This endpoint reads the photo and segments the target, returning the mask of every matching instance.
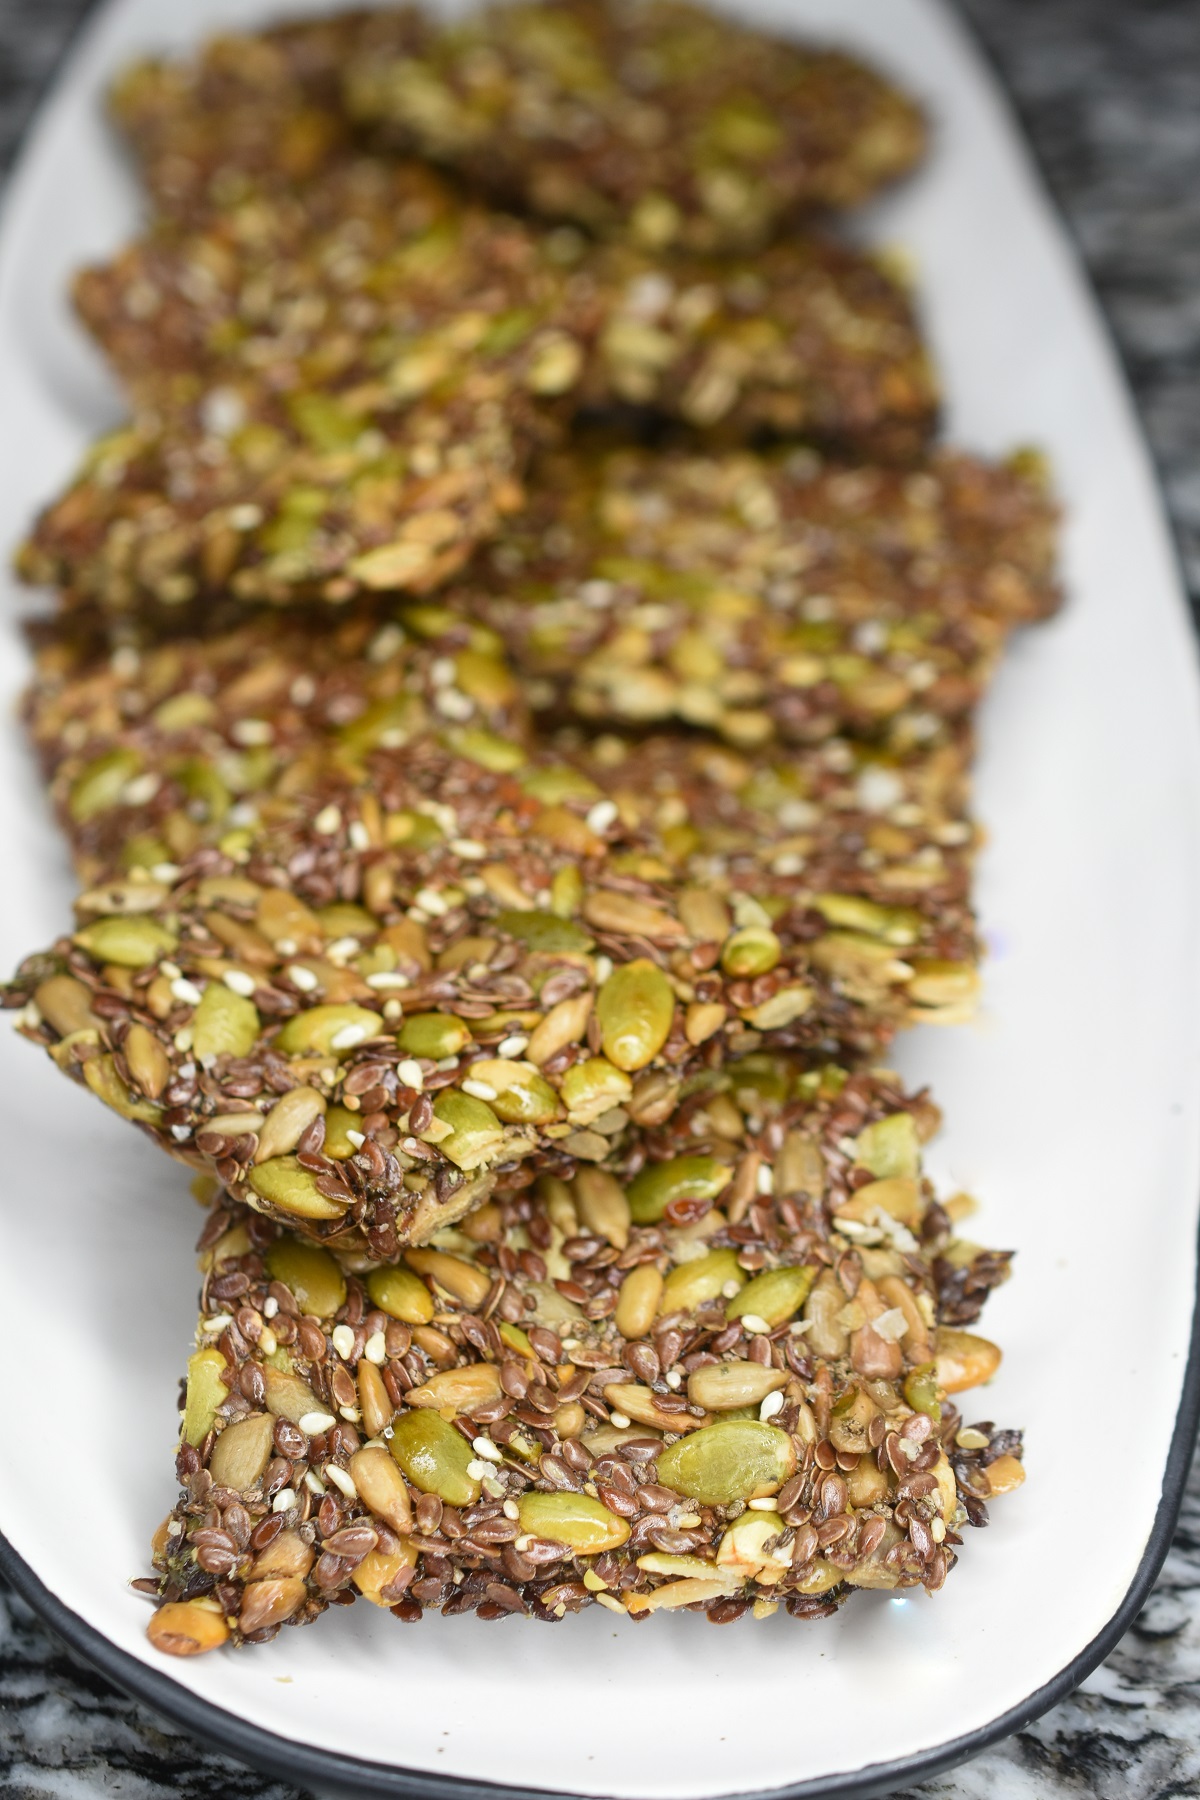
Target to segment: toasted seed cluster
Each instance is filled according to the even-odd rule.
[[[420,46],[350,58],[345,84],[351,111],[391,142],[446,164],[498,199],[600,234],[698,251],[759,247],[808,211],[857,205],[911,168],[925,149],[925,125],[914,103],[861,63],[835,51],[804,49],[734,24],[684,0],[555,0],[555,5],[490,5]]]
[[[180,1501],[155,1538],[151,1641],[171,1655],[258,1640],[359,1595],[409,1621],[429,1609],[558,1619],[590,1602],[636,1618],[661,1608],[824,1617],[855,1588],[941,1587],[967,1524],[1023,1479],[1019,1433],[964,1423],[951,1397],[990,1378],[1001,1351],[969,1330],[1011,1259],[957,1235],[969,1201],[936,1198],[920,1163],[938,1111],[879,1067],[899,1027],[968,1016],[978,982],[969,783],[974,711],[1012,631],[1055,611],[1054,508],[1034,452],[995,463],[932,445],[939,393],[906,284],[879,259],[797,227],[812,212],[861,202],[914,164],[925,132],[914,103],[845,54],[773,41],[681,0],[517,0],[445,26],[404,5],[217,39],[189,61],[139,64],[111,97],[154,209],[141,238],[76,281],[76,306],[127,390],[132,413],[35,524],[19,567],[59,591],[59,610],[29,628],[36,666],[23,717],[82,883],[73,930],[26,960],[0,997],[61,1070],[193,1170],[206,1221],[200,1324],[181,1399]]]
[[[987,1340],[943,1323],[937,1267],[983,1268],[983,1287],[1004,1276],[1006,1263],[962,1241],[920,1171],[920,1143],[937,1125],[936,1109],[883,1076],[803,1069],[788,1059],[756,1055],[695,1079],[679,1107],[616,1167],[506,1188],[432,1248],[374,1268],[315,1247],[246,1209],[221,1201],[203,1231],[203,1310],[187,1381],[179,1470],[185,1492],[154,1540],[165,1602],[150,1628],[155,1641],[178,1654],[224,1640],[265,1641],[282,1625],[361,1597],[409,1622],[426,1610],[555,1620],[592,1602],[636,1618],[666,1607],[703,1611],[714,1624],[785,1608],[799,1618],[828,1615],[856,1588],[937,1590],[968,1524],[986,1523],[986,1500],[1020,1482],[1020,1434],[964,1424],[951,1395],[987,1379],[1000,1355]]]

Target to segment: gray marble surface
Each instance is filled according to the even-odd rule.
[[[1046,175],[1099,291],[1136,392],[1165,485],[1194,602],[1200,602],[1200,0],[961,0],[1005,77]],[[1155,1800],[1200,1795],[1200,1464],[1196,1465],[1178,1533],[1154,1595],[1121,1645],[1075,1696],[1031,1727],[946,1776],[905,1791],[912,1800]],[[114,1800],[205,1800],[235,1794],[249,1800],[294,1800],[294,1791],[201,1749],[113,1690],[49,1636],[21,1603],[0,1588],[0,1800],[78,1800],[98,1793]],[[0,169],[11,157],[23,125],[82,7],[81,0],[0,0]]]

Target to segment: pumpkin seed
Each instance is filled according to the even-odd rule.
[[[694,1199],[715,1200],[732,1177],[732,1168],[710,1156],[687,1156],[645,1166],[634,1179],[627,1191],[633,1222],[639,1225],[657,1223],[674,1201]]]
[[[292,1292],[302,1312],[321,1318],[331,1318],[345,1302],[347,1289],[342,1270],[332,1255],[324,1249],[289,1235],[278,1237],[269,1247],[265,1256],[266,1267],[272,1278],[281,1282]]]
[[[389,1447],[391,1454],[407,1478],[423,1492],[437,1495],[447,1504],[460,1508],[472,1504],[480,1497],[480,1482],[468,1472],[468,1465],[475,1461],[472,1448],[455,1427],[433,1409],[416,1409],[401,1413],[394,1425]]]
[[[707,1425],[667,1447],[657,1458],[657,1481],[705,1505],[727,1505],[776,1493],[796,1468],[796,1452],[788,1434],[774,1426],[749,1419],[737,1419]]]
[[[601,987],[596,999],[596,1014],[600,1026],[602,1047],[609,1061],[626,1072],[637,1071],[652,1062],[669,1037],[674,1015],[675,995],[666,974],[651,960],[641,957],[616,968]]]
[[[763,1272],[749,1281],[729,1303],[725,1315],[730,1321],[748,1316],[763,1319],[772,1330],[792,1318],[807,1298],[817,1274],[815,1266],[784,1266]]]
[[[251,1168],[246,1179],[253,1191],[275,1208],[298,1217],[316,1220],[341,1218],[348,1202],[331,1200],[319,1191],[314,1174],[302,1167],[294,1156],[288,1155],[271,1159]]]

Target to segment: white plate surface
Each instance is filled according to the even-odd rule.
[[[777,28],[824,32],[876,56],[926,100],[938,124],[931,166],[868,223],[915,254],[955,440],[988,453],[1033,440],[1051,452],[1066,503],[1067,612],[1017,645],[985,710],[978,802],[992,835],[978,894],[993,953],[979,1025],[911,1036],[899,1056],[909,1078],[932,1082],[949,1120],[936,1165],[982,1198],[981,1238],[1020,1251],[1015,1279],[991,1302],[985,1325],[1007,1350],[1002,1374],[968,1412],[1027,1427],[1029,1483],[969,1539],[953,1579],[937,1598],[861,1595],[835,1620],[809,1626],[785,1617],[715,1632],[693,1615],[622,1626],[598,1609],[559,1625],[428,1619],[414,1630],[360,1605],[254,1651],[168,1666],[191,1693],[289,1741],[416,1771],[611,1796],[695,1796],[774,1788],[912,1756],[986,1726],[1054,1678],[1107,1625],[1131,1585],[1155,1518],[1188,1349],[1195,1287],[1200,1135],[1200,707],[1186,612],[1147,457],[1096,312],[986,69],[940,0],[745,0],[740,12]],[[78,1616],[133,1659],[163,1669],[144,1641],[145,1602],[126,1590],[171,1499],[176,1383],[191,1341],[195,1212],[178,1172],[7,1032],[0,1043],[4,1170],[0,1241],[7,1304],[0,1311],[0,1529],[34,1574]],[[132,53],[191,43],[218,24],[258,22],[274,9],[255,0],[113,0],[95,16],[49,101],[8,199],[0,248],[0,543],[7,549],[117,402],[62,297],[68,272],[133,229],[137,196],[99,117],[102,83]],[[0,940],[4,968],[66,926],[71,882],[14,724],[0,730],[0,840],[8,845]],[[10,709],[27,667],[14,622],[26,599],[6,580],[0,683]]]

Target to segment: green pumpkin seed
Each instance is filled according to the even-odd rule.
[[[539,911],[504,910],[494,919],[497,929],[514,938],[531,951],[551,954],[582,953],[592,949],[593,939],[572,921]]]
[[[748,1282],[726,1308],[726,1316],[729,1321],[747,1316],[762,1319],[772,1330],[792,1318],[803,1304],[809,1294],[818,1271],[813,1266],[789,1266],[765,1271]]]
[[[682,1437],[657,1456],[657,1478],[660,1483],[705,1505],[727,1505],[776,1493],[796,1469],[796,1453],[789,1434],[774,1426],[750,1419],[722,1420]]]
[[[692,1199],[715,1200],[731,1179],[733,1169],[710,1156],[691,1156],[646,1165],[634,1179],[628,1191],[632,1219],[637,1224],[652,1224],[662,1219],[668,1206],[677,1200]]]
[[[940,1421],[942,1412],[939,1396],[936,1364],[928,1363],[917,1367],[908,1374],[904,1382],[905,1399],[914,1411],[924,1413],[936,1423]]]
[[[766,926],[750,926],[733,933],[725,942],[721,955],[721,965],[727,974],[738,979],[755,977],[768,973],[777,966],[782,953],[782,946],[776,934]]]
[[[326,1134],[322,1147],[323,1153],[337,1160],[343,1160],[355,1154],[359,1146],[347,1135],[351,1131],[359,1132],[361,1124],[361,1115],[341,1106],[330,1106],[326,1113]]]
[[[601,1030],[602,1047],[608,1060],[624,1071],[632,1072],[647,1066],[662,1048],[670,1032],[674,1016],[675,995],[667,976],[653,961],[641,957],[614,970],[597,994],[596,1014]]]
[[[506,1140],[500,1120],[487,1103],[453,1089],[441,1091],[434,1103],[434,1115],[442,1124],[451,1126],[451,1134],[438,1142],[439,1151],[462,1169],[469,1172],[482,1166],[501,1152]]]
[[[103,917],[83,928],[74,935],[74,942],[99,962],[132,968],[146,967],[170,955],[176,948],[178,941],[176,934],[154,919],[145,915]]]
[[[345,1203],[331,1200],[319,1192],[314,1175],[300,1165],[295,1156],[287,1155],[268,1160],[252,1168],[248,1174],[249,1186],[263,1199],[279,1210],[299,1217],[318,1220],[340,1218],[345,1211]]]
[[[276,1046],[283,1054],[291,1056],[347,1054],[361,1043],[380,1034],[385,1025],[381,1014],[351,1003],[318,1005],[296,1015],[287,1021],[276,1038]]]
[[[570,1067],[562,1077],[561,1092],[573,1124],[588,1124],[629,1099],[632,1093],[632,1083],[629,1075],[616,1067],[604,1057],[591,1057]]]
[[[406,1477],[425,1493],[435,1494],[447,1504],[460,1508],[472,1504],[480,1497],[480,1482],[466,1471],[474,1459],[473,1448],[452,1424],[442,1418],[437,1411],[428,1408],[402,1412],[395,1421],[389,1446],[392,1455]]]
[[[517,1502],[522,1532],[567,1545],[579,1555],[595,1555],[618,1547],[626,1542],[631,1532],[628,1523],[597,1500],[584,1494],[529,1491]]]
[[[866,1127],[858,1136],[855,1147],[855,1163],[881,1179],[918,1177],[921,1165],[921,1146],[914,1119],[908,1112],[897,1112]]]
[[[252,1000],[235,993],[221,982],[210,981],[192,1017],[193,1052],[202,1062],[221,1056],[246,1057],[260,1036],[261,1020]]]
[[[346,1301],[346,1285],[342,1270],[332,1255],[324,1249],[291,1236],[278,1238],[267,1250],[265,1260],[267,1269],[272,1278],[281,1282],[292,1292],[302,1312],[322,1318],[331,1318]]]
[[[882,906],[860,897],[842,894],[816,895],[811,904],[835,927],[861,932],[897,946],[908,946],[918,941],[922,930],[922,916],[912,909]]]
[[[185,1406],[182,1433],[185,1442],[195,1447],[201,1444],[211,1429],[218,1409],[228,1397],[229,1390],[221,1377],[226,1364],[222,1353],[214,1348],[197,1350],[188,1360]]]
[[[510,773],[520,768],[528,760],[526,752],[521,746],[481,727],[466,727],[448,734],[451,743],[457,753],[494,773]]]
[[[412,1270],[403,1264],[374,1269],[366,1278],[367,1291],[373,1304],[391,1316],[407,1324],[426,1324],[433,1318],[435,1307],[433,1297],[426,1283]]]
[[[71,786],[67,803],[70,816],[75,823],[81,824],[117,804],[125,787],[140,771],[143,765],[142,757],[133,749],[117,748],[103,754],[87,764]]]
[[[161,1107],[152,1101],[140,1099],[132,1093],[118,1073],[112,1055],[90,1057],[82,1066],[85,1081],[90,1091],[121,1116],[132,1121],[157,1123],[161,1116]]]
[[[786,1386],[788,1377],[785,1372],[748,1360],[741,1360],[704,1365],[693,1371],[688,1380],[688,1396],[691,1401],[709,1411],[725,1413],[742,1408],[757,1408],[768,1394]]]
[[[397,1037],[398,1047],[409,1055],[436,1061],[458,1054],[472,1042],[471,1031],[463,1020],[448,1014],[433,1012],[406,1016]]]
[[[660,1314],[669,1314],[679,1310],[691,1311],[710,1300],[726,1295],[731,1284],[740,1290],[748,1277],[738,1263],[736,1251],[728,1248],[713,1251],[699,1258],[676,1265],[666,1276],[659,1307]]]

